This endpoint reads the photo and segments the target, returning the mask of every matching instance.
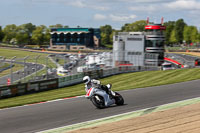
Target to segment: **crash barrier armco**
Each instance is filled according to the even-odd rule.
[[[108,69],[102,69],[98,70],[90,71],[85,72],[74,75],[70,75],[65,77],[40,81],[31,82],[20,84],[21,83],[17,84],[8,86],[4,86],[0,87],[0,98],[3,98],[15,96],[27,94],[35,92],[46,91],[46,90],[55,89],[62,87],[68,86],[80,83],[82,82],[82,78],[87,75],[88,76],[92,77],[90,78],[95,78],[97,79],[105,77],[122,73],[132,72],[143,71],[159,70],[159,68],[157,67],[151,67],[133,66],[122,66],[120,67]]]

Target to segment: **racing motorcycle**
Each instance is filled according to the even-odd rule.
[[[124,100],[122,96],[119,93],[111,91],[113,94],[114,92],[113,96],[111,96],[104,91],[105,90],[99,89],[99,87],[97,86],[92,86],[91,88],[87,90],[85,97],[91,100],[94,105],[95,106],[100,109],[102,109],[110,106],[114,104],[118,105],[122,105],[124,104]],[[107,84],[109,85],[105,85],[110,89],[111,88],[111,84]]]

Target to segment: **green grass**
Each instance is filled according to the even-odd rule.
[[[37,59],[37,63],[46,65],[47,63],[49,68],[56,68],[56,65],[52,62],[50,61],[52,60],[48,59],[48,64],[47,62],[47,58],[48,54],[42,53],[38,53],[26,51],[14,49],[6,48],[0,48],[0,56],[7,58],[5,59],[10,59],[14,57],[15,55],[16,57],[16,61],[24,62],[23,58],[27,56],[29,56],[27,60],[25,61],[27,62],[31,62],[35,63],[36,62],[36,58],[39,54],[41,56]],[[16,64],[14,65],[18,67],[13,68],[13,72],[14,72],[20,69],[23,69],[23,65],[20,65]],[[11,70],[7,70],[7,72],[1,73],[0,76],[3,76],[10,73],[8,72]],[[41,71],[37,74],[38,76],[43,74],[47,72],[44,69],[41,73]],[[16,68],[18,69],[15,69]]]
[[[122,74],[113,76],[106,78],[101,79],[102,84],[105,84],[110,83],[113,85],[112,89],[116,91],[123,90],[125,90],[137,88],[141,88],[153,86],[157,86],[161,85],[170,84],[187,81],[198,79],[200,79],[200,70],[199,68],[195,68],[193,69],[179,69],[175,70],[159,71],[151,71],[139,72]],[[5,99],[1,99],[0,102],[0,108],[3,108],[16,106],[34,103],[51,100],[68,97],[76,96],[85,94],[84,85],[85,84],[79,84],[72,86],[58,89],[27,95],[21,96]]]
[[[36,59],[36,57],[39,55],[40,56],[37,61],[37,63],[41,64],[45,64],[46,65],[47,56],[50,54],[40,53],[32,52],[21,50],[12,49],[6,48],[0,48],[0,56],[6,57],[6,59],[10,59],[15,56],[17,57],[16,60],[21,61],[23,62],[23,58],[27,56],[29,56],[27,60],[25,61],[30,62],[31,62],[35,63]],[[49,60],[48,61],[48,65],[51,67],[56,67],[56,65]]]
[[[6,63],[1,63],[0,61],[0,69],[2,69],[10,66],[10,64]]]

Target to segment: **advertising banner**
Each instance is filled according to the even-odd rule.
[[[0,90],[0,96],[2,97],[7,96],[11,96],[12,94],[10,89],[7,85],[6,87],[1,87]]]
[[[10,86],[10,88],[12,96],[15,96],[17,94],[18,90],[17,85],[14,85]]]
[[[17,85],[18,90],[17,94],[21,95],[25,93],[26,93],[27,86],[26,82],[25,84],[21,84]]]
[[[39,83],[37,82],[33,83],[28,83],[27,86],[27,90],[28,92],[35,91],[39,91]]]
[[[58,79],[53,79],[49,80],[43,81],[39,83],[39,90],[47,90],[54,89],[58,88]]]

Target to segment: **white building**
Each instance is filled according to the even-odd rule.
[[[165,37],[163,34],[163,30],[165,30],[165,26],[163,26],[160,24],[153,24],[145,26],[146,32],[120,32],[116,35],[114,35],[113,40],[113,66],[128,65],[138,66],[151,65],[157,66],[162,64],[164,61],[164,45]]]

